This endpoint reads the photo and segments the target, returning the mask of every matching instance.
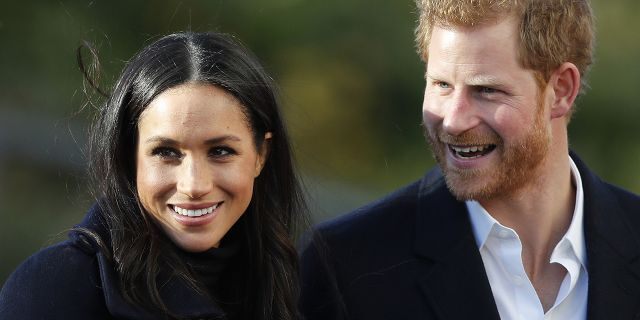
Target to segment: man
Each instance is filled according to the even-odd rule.
[[[588,0],[417,0],[421,20],[416,32],[419,51],[426,64],[423,118],[426,135],[439,166],[418,181],[373,204],[319,226],[312,242],[302,254],[303,295],[301,307],[308,319],[640,319],[640,197],[600,181],[568,148],[567,127],[583,80],[592,60],[592,15]]]

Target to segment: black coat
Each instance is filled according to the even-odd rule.
[[[407,319],[500,319],[475,239],[464,202],[457,201],[448,190],[440,171],[436,169],[427,174],[422,180],[408,186],[377,202],[319,226],[318,233],[302,255],[302,310],[309,320],[341,319],[360,320],[392,319],[396,320]],[[584,226],[589,278],[587,319],[640,319],[640,197],[603,182],[591,172],[576,156],[572,154],[581,174],[584,191]]]
[[[114,267],[106,256],[99,250],[97,245],[82,241],[79,234],[72,231],[68,240],[46,248],[33,255],[20,265],[8,279],[0,292],[0,319],[14,320],[55,319],[162,319],[163,315],[151,313],[127,303],[118,288],[118,282]],[[169,310],[182,318],[205,319],[221,319],[224,315],[221,309],[207,297],[198,294],[184,283],[173,278],[160,288],[160,293]],[[108,235],[99,211],[95,205],[79,226],[90,229],[108,239]]]

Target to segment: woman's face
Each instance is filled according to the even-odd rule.
[[[226,91],[212,85],[191,83],[172,88],[158,95],[141,115],[138,125],[139,132],[136,159],[138,195],[143,206],[174,243],[184,250],[192,252],[199,252],[218,246],[223,237],[246,210],[251,200],[254,180],[262,169],[267,151],[268,142],[263,143],[264,148],[259,153],[256,149],[251,129],[238,101]],[[269,132],[265,139],[271,138]]]

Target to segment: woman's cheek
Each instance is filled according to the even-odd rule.
[[[166,199],[170,193],[171,189],[174,189],[175,183],[173,183],[174,170],[169,167],[160,165],[151,161],[140,161],[137,170],[137,186],[140,199],[147,210],[151,210],[154,206],[152,202]],[[157,203],[155,204],[164,206],[164,204]]]

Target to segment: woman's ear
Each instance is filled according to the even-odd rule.
[[[556,69],[551,76],[549,83],[553,92],[554,96],[551,108],[551,118],[559,118],[571,114],[571,108],[573,108],[575,100],[580,90],[581,80],[580,72],[574,64],[569,62],[565,62]]]
[[[267,132],[261,145],[260,150],[258,150],[258,155],[256,160],[255,173],[254,177],[260,176],[259,175],[264,166],[269,154],[271,146],[272,136],[273,136],[271,132]]]

